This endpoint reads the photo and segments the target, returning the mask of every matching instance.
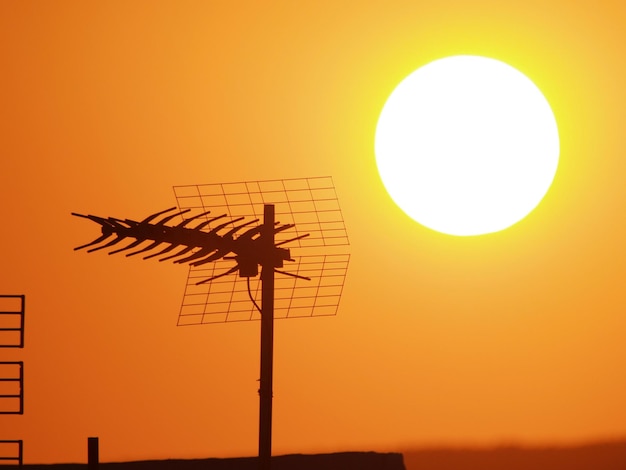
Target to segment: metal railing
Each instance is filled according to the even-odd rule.
[[[25,309],[25,295],[0,295],[0,347],[13,348],[24,348],[24,331]]]
[[[24,348],[25,301],[25,295],[0,295],[0,348]],[[20,360],[10,362],[0,362],[0,414],[24,414],[24,363]],[[7,468],[23,468],[23,440],[0,440],[0,467]]]
[[[23,440],[0,440],[0,467],[6,465],[7,463],[13,466],[17,465],[19,469],[23,467]]]
[[[24,410],[24,368],[22,360],[12,362],[0,362],[0,414],[23,414]]]

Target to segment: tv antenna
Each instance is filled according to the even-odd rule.
[[[349,254],[340,251],[349,243],[345,226],[332,180],[329,176],[313,178],[176,186],[174,191],[178,206],[151,215],[140,221],[71,213],[76,216],[89,219],[101,225],[102,235],[91,242],[75,248],[91,252],[109,248],[130,239],[130,244],[111,250],[109,254],[125,252],[126,256],[143,255],[143,259],[154,258],[189,264],[188,276],[177,325],[182,326],[237,321],[261,320],[259,444],[259,462],[261,470],[269,470],[271,466],[271,452],[274,319],[336,315],[349,262]],[[183,220],[174,226],[167,224],[178,215]],[[256,301],[260,290],[261,306]]]

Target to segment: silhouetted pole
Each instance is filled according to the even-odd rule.
[[[275,263],[274,244],[275,206],[270,204],[264,206],[264,221],[261,236],[263,240],[262,250],[263,250],[261,278],[262,285],[261,328],[260,387],[259,389],[260,403],[259,428],[259,470],[270,470],[271,466],[272,431],[272,393],[273,371],[273,339],[274,317],[274,267]]]
[[[88,470],[97,470],[99,467],[99,441],[98,437],[88,437]]]

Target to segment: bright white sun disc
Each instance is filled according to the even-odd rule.
[[[497,232],[514,224],[528,215],[540,202],[550,187],[557,169],[559,156],[559,139],[556,121],[547,100],[530,79],[509,65],[493,59],[475,56],[454,56],[432,62],[418,69],[401,82],[392,93],[383,107],[376,129],[375,144],[376,161],[383,184],[394,201],[409,216],[421,224],[439,232],[463,236]]]

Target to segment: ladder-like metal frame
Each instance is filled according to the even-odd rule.
[[[15,444],[17,447],[17,455],[0,455],[0,461],[7,462],[16,462],[19,468],[23,468],[23,440],[0,440],[0,445],[7,445]]]
[[[17,341],[10,341],[6,343],[0,341],[0,348],[24,348],[25,302],[25,295],[0,295],[0,299],[18,299],[20,304],[19,309],[13,310],[0,310],[0,329],[1,337],[4,342],[5,334],[10,338],[17,334]],[[8,377],[0,376],[0,382],[9,383],[16,383],[19,389],[18,393],[4,393],[0,394],[0,402],[5,402],[5,400],[11,402],[18,400],[18,404],[17,409],[6,410],[0,407],[0,415],[7,414],[17,414],[22,415],[24,412],[24,365],[23,361],[0,361],[0,366],[15,366],[18,372]],[[19,468],[23,468],[23,440],[0,440],[0,446],[13,445],[17,447],[16,454],[6,455],[0,454],[0,462],[15,462]],[[11,321],[10,317],[18,316],[17,326]],[[4,319],[9,318],[9,326],[5,326]]]

